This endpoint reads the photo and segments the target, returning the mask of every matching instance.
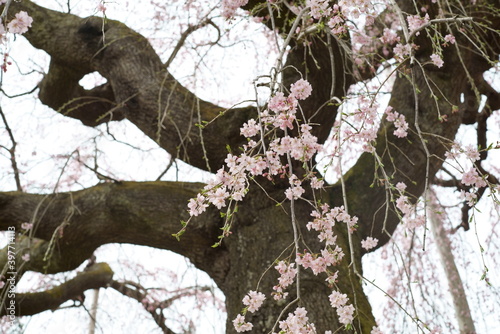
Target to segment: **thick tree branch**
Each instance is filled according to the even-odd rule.
[[[215,171],[221,166],[227,154],[227,144],[235,148],[244,143],[244,138],[239,135],[239,127],[255,112],[254,108],[241,108],[227,111],[205,128],[203,135],[203,147],[199,129],[195,124],[213,120],[225,109],[199,99],[179,84],[166,70],[159,57],[145,38],[120,22],[95,17],[83,18],[46,9],[28,1],[13,2],[8,15],[21,10],[27,11],[34,19],[32,28],[24,35],[32,45],[47,52],[51,57],[51,65],[47,74],[40,84],[40,97],[43,102],[52,108],[70,116],[81,120],[86,125],[94,126],[106,121],[126,118],[175,157],[199,168]],[[86,73],[98,72],[107,79],[108,84],[87,92],[77,83]],[[207,152],[205,156],[199,152]]]
[[[33,315],[48,310],[55,310],[63,303],[69,300],[73,300],[83,302],[84,295],[83,294],[86,290],[95,289],[106,287],[112,282],[113,272],[107,263],[96,263],[87,270],[80,273],[74,278],[60,285],[48,290],[42,292],[28,293],[20,293],[16,294],[15,316]],[[0,316],[9,315],[11,314],[8,308],[11,303],[7,303],[4,307],[0,309]]]
[[[32,243],[33,261],[28,261],[28,269],[43,272],[52,273],[73,269],[89,258],[97,247],[109,243],[128,243],[170,250],[187,257],[199,268],[205,271],[218,283],[222,282],[229,266],[224,248],[211,248],[219,233],[220,216],[216,210],[210,211],[198,218],[191,221],[189,230],[183,235],[180,242],[171,235],[179,231],[181,219],[187,220],[186,204],[189,198],[194,197],[202,185],[193,183],[157,182],[136,183],[132,182],[123,182],[119,184],[106,183],[78,192],[47,195],[35,195],[16,192],[0,193],[0,230],[6,230],[13,225],[19,231],[22,222],[34,222],[32,236],[41,240]],[[44,256],[49,248],[49,256]]]

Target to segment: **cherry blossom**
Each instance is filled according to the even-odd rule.
[[[293,283],[298,271],[295,267],[295,263],[288,264],[284,261],[280,261],[274,268],[280,273],[280,277],[278,279],[279,284],[272,288],[277,292],[273,292],[273,299],[278,300],[285,298],[289,293],[282,291]]]
[[[353,314],[355,309],[353,305],[348,305],[337,308],[337,313],[339,317],[339,321],[344,324],[346,325],[352,323],[353,318]]]
[[[470,159],[473,161],[476,161],[480,159],[480,154],[475,146],[471,145],[467,145],[464,151],[465,155]]]
[[[239,332],[244,332],[252,330],[253,326],[254,325],[248,322],[245,322],[245,318],[243,315],[239,314],[238,314],[236,318],[233,321],[233,325],[236,331]]]
[[[223,0],[222,3],[222,16],[226,18],[232,18],[235,14],[237,9],[247,4],[249,0]]]
[[[312,177],[311,180],[311,188],[316,189],[321,189],[323,187],[324,183],[324,181],[319,179],[316,177]]]
[[[461,190],[460,194],[460,198],[465,199],[465,200],[470,207],[474,206],[477,200],[477,194],[472,191],[474,190],[470,189],[469,192],[465,192],[464,190]]]
[[[469,186],[475,186],[479,188],[488,186],[487,185],[487,184],[484,180],[484,179],[479,176],[476,169],[472,168],[463,174],[461,182],[466,185]]]
[[[381,38],[380,36],[380,41],[385,44],[391,45],[400,41],[400,38],[394,30],[388,28],[384,28],[383,34]]]
[[[444,62],[439,55],[435,54],[432,54],[430,57],[434,65],[435,65],[439,68],[441,68],[443,66]]]
[[[409,30],[410,33],[417,31],[415,35],[418,36],[419,34],[418,30],[423,26],[429,22],[429,16],[427,13],[424,18],[418,15],[408,16],[407,18]]]
[[[28,14],[28,13],[24,11],[20,11],[20,12],[15,14],[15,18],[11,20],[7,26],[8,30],[8,32],[18,34],[22,34],[28,31],[28,28],[31,27],[33,20]]]
[[[281,329],[280,334],[311,334],[316,333],[314,324],[308,323],[307,310],[306,312],[305,308],[300,307],[295,310],[293,314],[289,312],[287,319],[279,322],[279,328]]]
[[[446,43],[455,44],[456,40],[454,35],[450,34],[449,34],[444,37],[444,40]]]
[[[405,183],[403,182],[398,182],[395,187],[396,187],[396,188],[399,192],[401,194],[404,192],[407,187]]]
[[[306,0],[306,6],[310,7],[311,16],[316,19],[320,19],[320,18],[329,16],[330,15],[332,10],[329,6],[329,5],[328,1],[324,0]]]
[[[393,51],[395,55],[395,59],[399,61],[403,61],[405,58],[411,54],[411,51],[414,45],[408,44],[403,45],[399,43],[394,47]]]
[[[396,137],[403,138],[407,136],[407,131],[409,127],[409,126],[405,119],[405,116],[395,111],[393,113],[392,110],[393,109],[390,105],[386,109],[385,114],[386,112],[387,118],[386,116],[387,121],[394,122],[396,129],[393,133]]]
[[[240,133],[244,136],[248,138],[248,137],[252,137],[259,133],[260,128],[255,119],[250,119],[248,122],[244,123],[243,127],[241,128],[240,129]]]
[[[189,212],[191,216],[197,216],[205,211],[208,206],[209,205],[205,203],[206,199],[203,195],[199,194],[198,193],[196,199],[190,199],[188,204]]]
[[[298,81],[293,84],[291,84],[291,96],[295,97],[296,99],[303,100],[310,96],[312,91],[312,87],[309,82],[303,79],[299,79]]]
[[[248,307],[248,311],[252,312],[252,313],[256,311],[260,308],[266,297],[263,293],[254,291],[250,291],[242,300],[243,304],[247,306]]]
[[[329,299],[332,307],[334,308],[338,308],[343,306],[348,302],[348,298],[346,294],[343,294],[338,291],[335,290],[329,295]]]
[[[378,240],[377,238],[367,237],[366,239],[361,241],[362,248],[369,250],[377,246],[378,242]]]

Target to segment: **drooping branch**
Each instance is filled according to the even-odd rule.
[[[188,218],[186,205],[189,198],[194,197],[202,185],[193,183],[157,182],[136,183],[132,182],[124,182],[119,184],[105,183],[82,191],[49,195],[35,195],[16,192],[0,193],[0,229],[5,230],[13,226],[19,231],[23,222],[30,222],[34,224],[31,236],[37,238],[31,245],[33,261],[29,261],[27,269],[48,273],[52,273],[74,269],[91,256],[96,248],[107,243],[128,243],[170,250],[187,257],[199,268],[205,271],[218,283],[223,280],[229,264],[223,247],[210,248],[217,239],[220,217],[216,210],[209,211],[200,218],[192,219],[189,230],[184,234],[180,242],[171,236],[181,228],[179,222]]]
[[[85,271],[78,273],[76,277],[58,286],[42,292],[28,293],[17,293],[14,307],[16,316],[34,315],[46,310],[56,310],[60,305],[69,300],[73,300],[83,302],[84,296],[84,292],[91,289],[96,289],[106,287],[112,282],[113,272],[107,263],[96,263]],[[11,315],[9,308],[10,302],[4,308],[0,309],[0,316]]]
[[[312,33],[299,36],[300,40],[291,39],[290,48],[283,69],[282,78],[283,90],[288,90],[293,83],[300,79],[307,79],[311,84],[313,88],[311,96],[300,103],[300,111],[297,116],[301,123],[303,121],[318,125],[312,128],[312,133],[318,137],[318,143],[324,143],[327,139],[336,118],[340,100],[347,94],[347,90],[354,81],[352,70],[352,63],[349,53],[350,46],[348,37],[341,38],[330,35],[327,31],[319,32],[314,29]],[[266,6],[266,1],[256,0],[251,0],[244,8],[250,11],[251,15],[259,17],[266,17],[263,22],[270,29],[274,31],[276,29],[285,36],[289,34],[294,21],[298,19],[296,14],[282,2],[270,7]],[[269,7],[273,12],[269,14]]]
[[[361,223],[361,238],[373,236],[379,239],[381,245],[387,242],[400,220],[393,202],[399,195],[391,195],[389,184],[403,182],[408,186],[407,193],[414,201],[422,194],[428,183],[440,169],[446,149],[452,141],[461,122],[461,116],[452,112],[454,105],[459,105],[460,94],[466,82],[465,73],[454,73],[454,86],[448,85],[447,81],[452,79],[446,71],[424,71],[415,67],[413,80],[402,76],[396,79],[389,104],[398,112],[404,115],[411,128],[406,138],[398,138],[393,134],[394,128],[389,122],[383,121],[378,133],[376,148],[377,159],[371,153],[364,153],[353,168],[346,175],[347,197],[354,214],[358,215]],[[439,115],[447,114],[447,122],[439,122]],[[415,124],[419,126],[422,135],[418,134]]]

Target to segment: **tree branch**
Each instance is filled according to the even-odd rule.
[[[15,315],[20,316],[33,315],[48,310],[56,310],[60,305],[69,300],[83,301],[83,294],[86,290],[95,289],[106,287],[112,282],[113,272],[107,263],[97,263],[85,271],[78,273],[76,277],[60,285],[48,290],[42,292],[28,293],[20,293],[16,294],[16,299]],[[11,314],[8,308],[10,304],[9,302],[6,306],[0,309],[0,316],[9,315]]]
[[[107,243],[128,243],[170,250],[190,259],[193,264],[206,272],[218,283],[222,282],[229,267],[226,251],[222,246],[215,249],[210,246],[216,241],[221,225],[220,216],[217,210],[211,209],[201,217],[196,217],[190,221],[190,228],[178,242],[172,235],[181,229],[180,221],[189,219],[186,207],[188,200],[196,195],[202,185],[197,183],[155,182],[138,183],[134,182],[123,182],[119,184],[105,183],[77,192],[46,195],[35,195],[16,192],[0,193],[0,230],[6,230],[13,225],[19,231],[22,223],[30,221],[34,224],[31,236],[41,240],[34,240],[30,250],[33,261],[28,262],[28,269],[48,273],[52,273],[74,269],[91,256],[95,249]]]
[[[43,103],[68,116],[79,119],[86,125],[94,126],[107,121],[126,118],[173,156],[201,169],[214,171],[220,168],[227,154],[227,145],[236,149],[246,141],[239,133],[240,126],[256,112],[254,107],[236,108],[230,111],[199,99],[175,80],[168,72],[146,38],[129,28],[121,22],[95,17],[83,18],[46,9],[27,0],[12,3],[9,15],[23,9],[34,18],[33,27],[24,35],[34,47],[44,50],[51,56],[51,64],[47,74],[40,84],[40,97]],[[88,92],[79,86],[78,82],[85,74],[98,71],[109,83]],[[203,147],[197,125],[212,120],[211,124],[203,130]],[[199,153],[206,152],[206,157]]]

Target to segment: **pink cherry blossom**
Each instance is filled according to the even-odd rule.
[[[232,18],[235,14],[237,9],[247,4],[249,0],[223,0],[222,3],[222,16],[226,18]]]
[[[396,112],[397,111],[392,112],[392,107],[388,106],[385,112],[387,116],[386,117],[387,121],[394,122],[396,129],[393,133],[396,137],[403,138],[407,136],[407,131],[409,127],[409,126],[405,119],[405,116]]]
[[[310,96],[312,91],[312,87],[309,82],[303,79],[301,79],[291,85],[291,96],[292,96],[299,100],[303,100]]]
[[[252,137],[259,133],[260,128],[255,119],[250,119],[248,122],[244,123],[242,128],[240,128],[240,133],[244,136],[248,138],[248,137]]]
[[[461,190],[460,194],[460,198],[465,199],[470,207],[474,206],[477,201],[477,194],[472,191],[474,190],[470,189],[469,192],[465,192],[464,190]]]
[[[446,43],[455,44],[456,40],[455,36],[451,35],[453,34],[449,34],[445,36],[444,39]]]
[[[469,186],[475,186],[479,188],[488,186],[487,185],[487,184],[484,180],[484,179],[479,176],[476,169],[473,167],[463,174],[461,182],[466,185]]]
[[[362,248],[369,250],[377,246],[378,242],[378,240],[377,238],[367,237],[366,239],[361,241]]]
[[[407,187],[405,183],[403,182],[398,182],[395,187],[396,187],[397,190],[401,193],[403,193]]]
[[[238,314],[236,318],[233,321],[233,325],[236,331],[239,332],[244,332],[252,330],[253,326],[254,325],[248,322],[245,322],[245,318],[243,315],[239,314]]]
[[[414,45],[408,44],[403,45],[399,43],[394,47],[393,51],[395,55],[396,60],[401,61],[411,54],[411,51]]]
[[[205,211],[208,206],[209,205],[205,203],[206,198],[202,195],[198,193],[196,199],[190,199],[188,204],[189,212],[191,216],[197,216]]]
[[[308,6],[309,7],[311,12],[311,16],[316,19],[320,19],[322,17],[326,17],[330,15],[332,9],[330,7],[328,1],[324,0],[306,0],[306,6]]]
[[[254,291],[250,291],[242,300],[243,304],[247,306],[249,311],[253,313],[259,309],[263,303],[266,297],[263,293]]]
[[[321,189],[323,187],[324,183],[324,181],[319,179],[316,177],[312,177],[310,181],[311,183],[311,188],[316,189]]]
[[[467,145],[464,151],[464,152],[467,157],[473,161],[476,161],[480,159],[480,154],[475,146],[471,145]]]
[[[424,18],[418,15],[409,16],[407,17],[408,25],[410,33],[414,33],[413,32],[418,30],[423,26],[429,22],[429,16],[427,13]],[[417,37],[419,34],[419,32],[416,32]]]
[[[216,206],[219,209],[226,206],[225,200],[229,197],[229,193],[227,192],[225,187],[219,187],[215,192],[211,192],[207,193],[208,198],[209,202]]]
[[[348,305],[346,306],[345,306],[337,308],[337,313],[339,317],[339,321],[342,323],[346,325],[352,323],[353,318],[353,314],[355,309],[353,305]]]
[[[347,303],[349,299],[346,294],[343,294],[338,291],[334,290],[333,290],[331,294],[329,295],[329,299],[332,307],[334,308],[338,308],[343,306]]]
[[[441,68],[444,64],[444,62],[439,55],[435,54],[432,54],[430,57],[434,65],[435,65],[439,68]]]
[[[380,36],[380,41],[385,44],[391,45],[400,41],[400,38],[395,31],[388,28],[384,28],[383,34],[381,38]]]
[[[8,28],[8,32],[18,34],[22,34],[28,31],[28,28],[31,27],[33,20],[25,11],[19,11],[21,12],[15,14],[15,18],[10,21],[7,27]]]

